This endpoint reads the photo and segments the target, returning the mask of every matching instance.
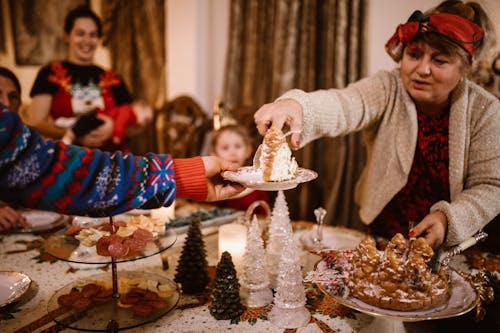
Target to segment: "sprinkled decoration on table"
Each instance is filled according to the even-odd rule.
[[[463,253],[466,256],[468,264],[473,268],[480,269],[485,269],[491,272],[495,272],[496,271],[500,272],[500,254],[486,253],[486,254],[474,249],[469,249]]]
[[[306,282],[311,282],[322,286],[322,287],[328,294],[332,295],[336,295],[342,297],[346,297],[349,293],[349,288],[345,285],[345,280],[348,276],[342,266],[336,266],[331,268],[330,266],[328,270],[318,271],[312,271],[308,273],[304,280]]]
[[[493,274],[485,269],[480,269],[476,274],[472,274],[461,272],[459,274],[471,283],[471,284],[479,296],[476,306],[475,318],[477,322],[483,320],[486,314],[486,310],[485,305],[493,302],[495,298],[495,293],[500,293],[500,283],[497,277]]]

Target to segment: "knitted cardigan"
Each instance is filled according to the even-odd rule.
[[[9,111],[0,103],[0,200],[13,204],[71,214],[97,216],[115,215],[136,208],[152,208],[171,205],[176,195],[201,200],[206,199],[207,189],[204,165],[201,158],[174,159],[169,155],[160,155],[149,153],[142,157],[138,157],[131,154],[124,155],[120,152],[111,153],[74,146],[42,139],[37,130],[25,126],[17,114]]]
[[[418,127],[415,105],[402,84],[399,69],[383,71],[354,83],[343,89],[320,90],[308,93],[297,89],[289,91],[278,99],[293,98],[303,107],[303,129],[300,140],[301,146],[321,136],[340,136],[356,131],[362,131],[367,147],[367,162],[356,186],[355,199],[360,208],[360,217],[365,224],[370,224],[390,200],[406,184],[415,153]],[[441,211],[447,216],[448,230],[445,245],[454,245],[466,239],[483,227],[500,213],[500,103],[497,98],[469,80],[462,79],[452,92],[449,122],[449,164],[450,202],[442,201],[436,202],[429,211]]]

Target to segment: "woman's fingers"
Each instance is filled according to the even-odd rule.
[[[302,108],[300,104],[294,100],[290,99],[284,99],[275,102],[263,105],[254,115],[254,119],[257,128],[260,134],[264,135],[271,126],[281,130],[286,123],[290,131],[298,132],[302,130]],[[292,141],[298,141],[298,134],[292,134]]]
[[[447,219],[445,214],[439,211],[434,212],[429,214],[418,224],[414,228],[410,230],[409,237],[424,237],[431,247],[436,248],[443,243],[446,233],[447,223]]]
[[[24,228],[29,226],[25,218],[19,213],[15,210],[9,206],[5,206],[0,208],[0,227],[2,230],[6,230],[14,228]]]

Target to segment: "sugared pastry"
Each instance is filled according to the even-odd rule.
[[[374,242],[370,239],[363,240],[355,250],[348,269],[349,273],[349,279],[348,286],[353,296],[369,304],[383,308],[402,311],[418,310],[434,306],[447,300],[449,287],[446,273],[441,269],[434,273],[427,265],[433,254],[433,250],[423,238],[417,238],[412,247],[408,249],[409,242],[401,234],[397,234],[391,240],[383,253],[377,250]]]
[[[269,182],[275,182],[288,180],[295,177],[298,167],[297,163],[289,147],[285,136],[281,130],[274,128],[270,128],[267,132],[262,143],[260,156],[254,161],[254,167],[262,170],[263,176],[263,180]]]

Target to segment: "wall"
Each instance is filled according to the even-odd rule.
[[[214,99],[220,97],[222,92],[229,16],[229,0],[168,0],[167,5],[167,82],[167,97],[170,99],[183,94],[193,95],[205,111],[211,112]]]
[[[368,74],[372,74],[381,69],[393,69],[397,64],[389,57],[385,51],[384,46],[386,42],[394,32],[398,24],[406,22],[409,16],[417,9],[424,11],[437,5],[442,1],[430,0],[419,0],[418,2],[411,0],[369,0],[368,41],[368,60],[367,68]],[[484,7],[495,25],[498,42],[497,47],[500,51],[500,1],[496,0],[475,0]]]

